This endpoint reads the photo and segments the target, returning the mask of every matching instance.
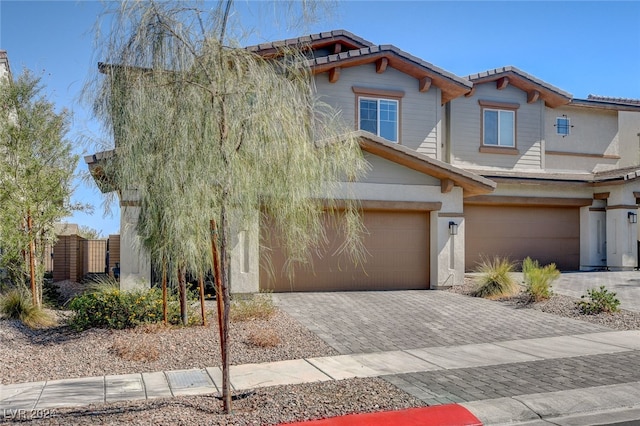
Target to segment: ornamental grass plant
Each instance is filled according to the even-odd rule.
[[[480,274],[477,280],[475,289],[471,294],[475,297],[491,298],[491,299],[511,296],[518,292],[519,288],[518,284],[513,276],[515,268],[515,263],[511,261],[506,257],[497,256],[491,259],[483,257],[476,270]]]

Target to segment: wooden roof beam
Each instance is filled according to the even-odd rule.
[[[441,193],[449,193],[453,189],[454,185],[455,184],[453,180],[446,178],[442,179],[441,180]]]
[[[419,80],[419,91],[423,93],[428,91],[430,88],[432,83],[432,79],[426,76],[420,79]]]
[[[341,68],[339,67],[334,67],[329,70],[329,82],[331,83],[335,83],[339,80]]]
[[[334,46],[333,52],[334,54],[338,54],[338,53],[342,52],[342,44],[338,42],[336,42]]]
[[[376,62],[376,73],[381,74],[385,72],[387,68],[389,62],[387,58],[385,57],[378,59]]]
[[[509,78],[505,76],[500,78],[499,78],[496,83],[496,86],[497,90],[502,90],[506,88],[508,86],[509,82]]]
[[[532,90],[528,92],[527,93],[527,102],[528,104],[535,103],[540,97],[540,92],[537,90]]]

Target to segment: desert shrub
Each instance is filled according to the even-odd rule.
[[[581,296],[581,300],[575,303],[582,314],[595,315],[603,312],[612,313],[619,311],[620,300],[616,298],[616,293],[608,291],[604,286],[600,286],[599,290],[594,288],[587,290],[587,294]]]
[[[251,331],[248,335],[247,338],[248,343],[254,346],[262,348],[267,348],[274,347],[278,346],[281,342],[280,338],[276,331],[268,328],[261,327]]]
[[[235,322],[242,321],[247,321],[259,319],[269,319],[275,314],[276,308],[274,304],[270,293],[259,293],[247,298],[235,300],[231,303],[230,314],[230,319]]]
[[[481,275],[478,277],[476,287],[472,293],[474,297],[494,298],[513,295],[518,291],[518,285],[512,274],[515,268],[515,264],[507,258],[495,257],[492,259],[483,258],[476,271]]]
[[[162,293],[160,289],[156,288],[128,291],[122,291],[108,283],[99,283],[90,290],[72,299],[68,308],[74,312],[68,323],[76,330],[84,330],[90,328],[122,329],[135,327],[143,324],[159,322],[163,320],[162,305]],[[179,307],[175,295],[170,295],[168,309],[168,321],[174,325],[180,323]]]
[[[527,269],[525,276],[526,291],[532,300],[536,302],[549,299],[552,295],[551,284],[561,275],[554,263],[541,267],[540,267],[536,260],[534,265]],[[524,263],[523,261],[523,273],[524,271]]]
[[[158,359],[160,352],[158,341],[147,334],[136,334],[135,338],[131,339],[128,339],[121,337],[116,338],[111,347],[110,352],[122,359],[129,361],[141,361],[145,362],[154,361]]]
[[[527,277],[529,274],[529,272],[540,267],[539,262],[536,260],[531,259],[529,256],[523,260],[522,265],[522,271],[526,282]]]
[[[30,294],[26,291],[15,288],[0,296],[0,313],[7,318],[19,320],[27,326],[31,328],[41,328],[53,326],[57,323],[51,316],[37,306],[33,305]]]

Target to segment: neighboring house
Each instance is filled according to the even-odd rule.
[[[339,30],[247,48],[266,57],[277,56],[279,47],[306,45],[318,93],[327,102],[338,108],[358,133],[363,154],[372,167],[368,174],[357,182],[343,182],[343,194],[353,194],[361,200],[364,221],[369,233],[364,240],[370,260],[362,267],[352,267],[345,259],[331,255],[337,245],[332,228],[327,230],[333,245],[323,255],[314,257],[313,267],[299,268],[292,283],[279,273],[284,260],[279,248],[265,238],[259,245],[256,232],[242,231],[232,253],[232,292],[246,292],[268,289],[279,291],[422,289],[443,287],[462,283],[465,271],[472,270],[482,256],[502,255],[518,261],[529,255],[543,263],[554,262],[563,270],[630,269],[637,267],[638,249],[637,203],[640,196],[640,101],[590,96],[587,100],[577,98],[514,67],[504,67],[461,78],[389,45],[376,46],[346,31]],[[150,263],[133,249],[133,230],[138,214],[134,195],[122,195],[122,270],[123,286],[139,277],[150,280]],[[269,251],[275,276],[260,265],[260,251]],[[85,158],[91,170],[99,174],[101,153]]]

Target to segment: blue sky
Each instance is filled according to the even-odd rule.
[[[286,30],[274,24],[277,19],[267,12],[275,10],[267,2],[235,1],[244,12],[237,18],[258,31],[248,43],[285,38],[334,29],[345,29],[376,44],[390,44],[446,70],[462,76],[506,65],[513,65],[580,98],[586,98],[589,94],[640,99],[640,1],[569,1],[565,2],[521,1],[340,1],[331,16],[306,29]],[[95,76],[98,57],[94,54],[93,27],[103,7],[98,1],[58,1],[0,0],[0,49],[7,50],[13,73],[18,74],[26,67],[41,77],[48,96],[58,109],[67,108],[74,114],[71,130],[67,137],[75,143],[83,135],[99,136],[99,128],[90,116],[87,106],[79,103],[79,93],[87,79]],[[107,234],[119,232],[119,209],[112,205],[112,216],[104,216],[103,198],[95,185],[78,182],[74,200],[92,203],[95,207],[93,214],[77,213],[67,221],[90,226]],[[92,152],[95,148],[77,144],[76,151],[82,155]],[[78,169],[87,170],[82,159]]]

